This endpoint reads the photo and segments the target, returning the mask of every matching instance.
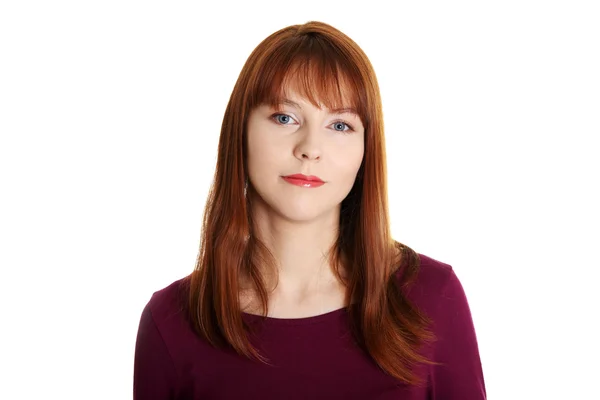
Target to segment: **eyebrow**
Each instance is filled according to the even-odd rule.
[[[349,108],[338,108],[330,110],[328,110],[332,113],[338,114],[349,113],[354,114],[358,116],[358,114],[357,110],[351,107],[347,107]],[[285,104],[289,105],[302,109],[302,107],[297,103],[291,100],[287,99],[283,99],[280,104]]]

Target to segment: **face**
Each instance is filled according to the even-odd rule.
[[[247,160],[249,183],[253,189],[248,191],[248,195],[253,196],[252,201],[265,208],[268,212],[275,213],[288,220],[305,222],[323,217],[330,213],[339,212],[339,206],[352,188],[363,158],[364,150],[364,127],[359,116],[350,112],[339,111],[333,112],[325,108],[319,109],[293,92],[289,92],[288,100],[279,111],[266,105],[254,109],[249,116],[247,128]],[[297,185],[284,177],[296,174],[317,177],[325,183],[319,186]]]

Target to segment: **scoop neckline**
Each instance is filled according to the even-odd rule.
[[[347,306],[321,314],[307,317],[293,318],[287,318],[265,317],[260,315],[242,312],[243,317],[253,322],[256,321],[263,321],[271,325],[306,325],[324,322],[333,318],[346,312]]]

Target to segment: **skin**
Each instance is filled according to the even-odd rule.
[[[252,213],[257,226],[257,234],[267,245],[275,256],[278,263],[278,282],[270,297],[269,306],[269,317],[295,318],[321,314],[343,307],[345,290],[335,277],[324,256],[326,252],[337,237],[341,202],[349,193],[354,183],[364,155],[364,128],[359,116],[348,112],[340,114],[317,108],[291,90],[286,97],[298,105],[284,104],[280,111],[264,105],[253,110],[249,116],[247,131],[248,138],[247,159],[249,182],[248,196],[252,196]],[[327,183],[314,189],[292,185],[281,177],[298,173],[317,176]],[[270,277],[273,287],[277,277]],[[248,296],[248,304],[252,304],[252,296]]]

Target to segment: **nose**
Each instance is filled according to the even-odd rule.
[[[314,155],[314,152],[309,151],[301,153],[301,157],[302,159],[311,160],[320,160],[320,156],[318,155]]]
[[[319,141],[319,136],[323,134],[316,129],[309,130],[307,127],[306,132],[301,133],[301,138],[295,147],[294,152],[295,156],[302,161],[319,161],[321,157],[322,151],[322,144],[320,140]]]

